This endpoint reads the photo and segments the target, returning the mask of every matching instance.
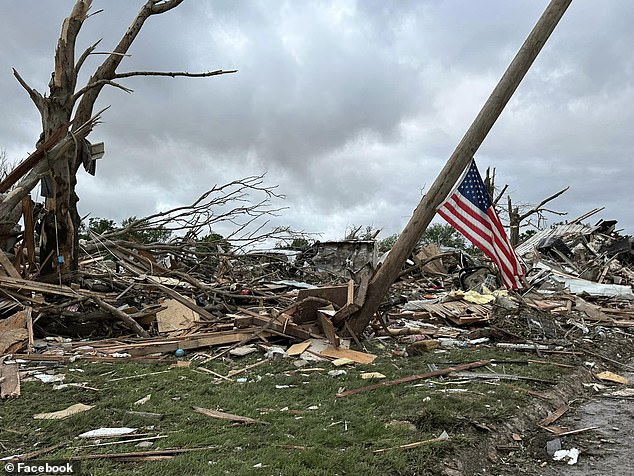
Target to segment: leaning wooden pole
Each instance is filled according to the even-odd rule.
[[[568,7],[572,0],[552,0],[525,41],[479,113],[438,176],[421,201],[383,264],[375,274],[369,284],[365,302],[360,310],[351,316],[349,322],[352,332],[359,334],[366,328],[389,288],[396,279],[403,264],[415,248],[416,244],[435,215],[437,207],[444,201],[466,168],[540,51]]]

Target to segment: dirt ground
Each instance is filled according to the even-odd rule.
[[[495,463],[491,463],[492,456],[488,455],[487,464],[470,474],[483,475],[574,476],[586,475],[607,476],[629,476],[634,474],[634,399],[609,397],[604,395],[624,386],[611,386],[607,388],[587,388],[587,392],[571,404],[571,410],[557,421],[557,425],[574,429],[594,427],[598,428],[574,435],[560,437],[561,448],[567,450],[574,448],[578,449],[580,453],[576,464],[570,465],[562,461],[554,461],[547,453],[546,447],[548,440],[556,440],[555,436],[538,429],[532,435],[525,435],[520,450],[509,452],[498,451]],[[630,382],[634,382],[634,372],[621,372],[620,374],[629,378]],[[629,362],[629,369],[634,365],[634,359]]]

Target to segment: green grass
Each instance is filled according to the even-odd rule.
[[[221,474],[242,475],[386,475],[438,474],[439,460],[482,437],[477,425],[493,424],[513,416],[531,397],[517,388],[540,390],[547,388],[545,384],[530,382],[510,382],[514,387],[478,381],[460,384],[438,378],[384,388],[343,398],[334,396],[341,387],[349,389],[374,383],[359,377],[364,370],[381,372],[391,379],[427,372],[431,363],[444,368],[446,362],[466,362],[487,358],[526,360],[527,354],[502,353],[484,349],[468,349],[404,359],[381,356],[371,365],[346,367],[347,375],[335,377],[326,374],[335,367],[328,362],[309,364],[326,370],[309,373],[295,367],[291,359],[269,362],[240,375],[248,378],[248,383],[226,382],[215,383],[213,376],[187,368],[133,364],[104,364],[76,363],[57,369],[66,375],[66,382],[87,382],[88,386],[99,388],[99,392],[71,387],[53,392],[49,383],[23,382],[21,398],[0,403],[0,441],[5,455],[28,452],[65,441],[68,445],[44,458],[53,459],[85,454],[143,451],[132,444],[77,449],[93,441],[76,439],[78,434],[95,428],[125,426],[139,428],[139,432],[166,435],[164,439],[156,440],[150,449],[209,446],[215,449],[183,454],[165,461],[119,462],[103,459],[84,461],[81,466],[86,474],[184,475]],[[495,367],[495,371],[555,380],[563,369],[550,365],[503,364]],[[193,411],[193,406],[217,409],[266,422],[258,425],[238,425],[210,418]],[[96,406],[89,411],[58,421],[33,419],[33,414],[60,410],[79,402]],[[437,437],[445,429],[452,440],[408,450],[398,449],[379,454],[372,451]],[[213,362],[204,366],[221,374],[257,361],[255,357],[231,361]],[[162,414],[162,419],[133,415],[127,411],[140,411]],[[112,382],[108,380],[164,370],[168,372]],[[153,395],[146,404],[137,407],[133,403],[148,394]],[[69,368],[79,368],[85,372],[70,372]]]

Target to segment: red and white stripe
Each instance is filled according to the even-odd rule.
[[[462,195],[457,190],[439,207],[438,212],[444,219],[485,253],[498,267],[505,286],[510,289],[517,289],[522,287],[521,278],[524,274],[524,270],[507,237],[505,231],[493,206],[485,213]]]

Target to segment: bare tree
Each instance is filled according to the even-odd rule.
[[[68,16],[63,22],[55,53],[55,69],[50,80],[48,95],[43,95],[28,85],[14,68],[14,76],[27,92],[41,115],[43,132],[39,142],[45,141],[61,129],[69,129],[69,135],[75,146],[65,148],[62,154],[58,154],[55,161],[48,160],[50,166],[46,172],[50,178],[52,192],[45,205],[47,212],[42,231],[42,250],[40,256],[43,274],[55,271],[67,271],[77,268],[78,244],[78,234],[80,219],[77,209],[78,197],[75,192],[76,175],[86,156],[83,138],[77,136],[78,130],[91,122],[95,103],[104,86],[112,86],[127,92],[132,91],[117,81],[122,79],[137,76],[206,77],[235,72],[219,70],[196,73],[144,71],[118,72],[117,69],[145,23],[150,17],[168,12],[181,4],[183,0],[146,0],[127,30],[121,38],[113,51],[104,53],[95,51],[101,39],[76,57],[76,40],[85,21],[92,15],[88,14],[93,0],[77,0]],[[78,87],[78,75],[87,58],[94,54],[105,54],[105,59],[96,69],[85,85]]]
[[[507,211],[509,220],[510,237],[510,241],[513,246],[517,246],[519,244],[521,223],[534,215],[537,217],[537,223],[527,223],[537,226],[544,220],[543,214],[546,212],[561,216],[567,214],[564,212],[560,212],[548,209],[543,206],[555,199],[567,191],[570,187],[567,187],[544,199],[537,205],[524,212],[520,212],[520,208],[512,204],[511,196],[508,194],[508,207]]]

